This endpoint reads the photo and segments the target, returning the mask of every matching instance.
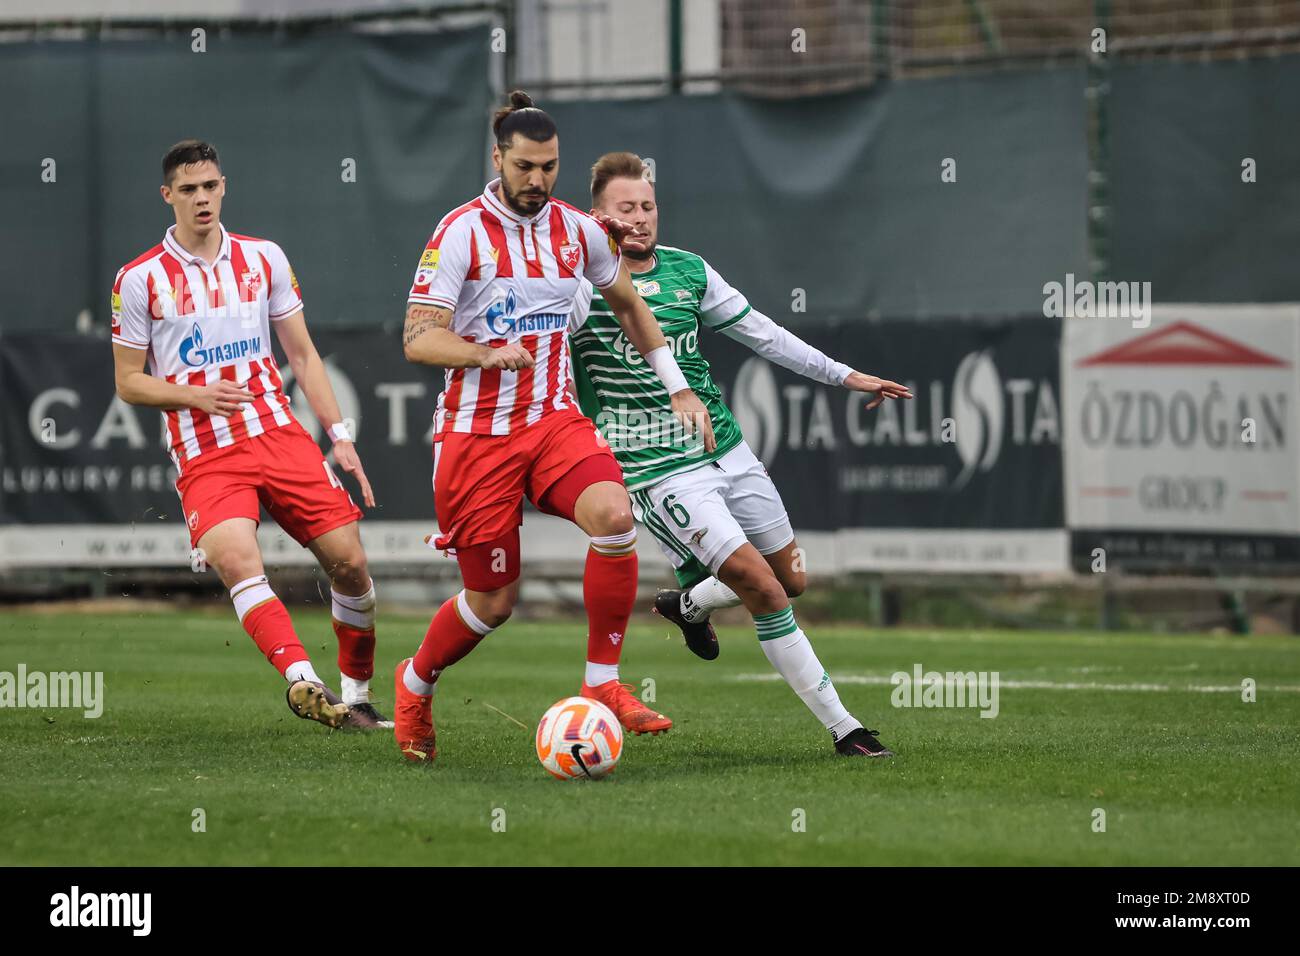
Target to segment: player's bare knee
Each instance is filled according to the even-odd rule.
[[[334,559],[326,569],[334,587],[346,593],[362,594],[370,587],[370,579],[364,550],[359,547]]]
[[[787,601],[785,589],[765,563],[741,562],[728,568],[724,583],[728,584],[745,601],[746,607],[753,610],[756,605],[764,608],[779,609],[785,605]]]
[[[502,605],[498,610],[495,606],[492,610],[478,616],[486,626],[492,629],[498,628],[507,622],[512,614],[513,606]]]
[[[745,589],[733,588],[741,598],[744,605],[751,614],[767,614],[779,611],[789,606],[789,600],[780,584],[774,578],[766,581],[760,581]]]
[[[794,572],[784,577],[781,582],[787,597],[792,598],[800,596],[806,590],[806,575],[802,572]]]
[[[492,629],[499,627],[509,619],[513,611],[517,595],[515,588],[505,587],[495,591],[485,592],[466,591],[466,595],[470,608],[483,624]]]
[[[226,549],[217,555],[208,555],[208,561],[226,586],[231,587],[249,578],[258,576],[265,573],[259,552],[255,548],[247,551]]]
[[[789,599],[785,588],[773,575],[769,575],[765,580],[761,580],[757,586],[756,591],[761,597],[765,605],[774,610],[779,610],[787,605]]]
[[[621,502],[613,502],[601,508],[597,514],[594,536],[600,537],[624,534],[633,530],[634,526],[634,519],[630,509],[630,503],[625,500]]]

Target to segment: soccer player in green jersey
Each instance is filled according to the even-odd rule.
[[[659,592],[654,609],[681,628],[691,650],[708,661],[718,657],[718,644],[708,617],[714,609],[742,604],[752,613],[762,649],[776,670],[830,732],[839,755],[885,757],[893,754],[843,706],[828,674],[795,619],[790,600],[805,589],[803,561],[779,493],[743,437],[698,348],[701,328],[724,333],[771,361],[819,382],[870,394],[869,410],[886,400],[913,397],[905,386],[854,370],[825,356],[756,310],[698,255],[657,243],[658,214],[653,187],[641,158],[629,153],[609,153],[594,165],[591,185],[593,212],[616,234],[636,288],[658,320],[683,375],[709,411],[717,446],[711,453],[674,418],[665,385],[627,341],[609,304],[585,281],[579,290],[570,327],[575,382],[583,411],[596,422],[621,464],[635,517],[649,529],[673,565],[681,588]]]

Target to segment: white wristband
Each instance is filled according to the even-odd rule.
[[[347,423],[342,421],[336,423],[330,427],[329,434],[333,442],[342,441],[354,441],[353,437]]]
[[[670,396],[689,387],[685,377],[677,364],[670,348],[666,345],[650,351],[644,358],[660,379]]]

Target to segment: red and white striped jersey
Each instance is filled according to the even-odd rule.
[[[202,385],[224,379],[243,386],[257,397],[228,419],[187,408],[164,411],[170,451],[177,468],[203,454],[294,422],[271,346],[269,322],[297,314],[303,307],[298,283],[281,248],[272,241],[228,233],[223,225],[221,250],[212,264],[184,250],[175,239],[173,225],[159,244],[119,269],[112,291],[112,339],[115,344],[147,351],[151,374],[179,384]]]
[[[590,215],[553,198],[531,217],[521,216],[503,203],[495,193],[500,180],[493,180],[480,196],[444,216],[421,255],[408,302],[453,310],[450,330],[468,340],[496,347],[518,342],[534,355],[535,367],[518,371],[472,368],[447,369],[435,416],[435,436],[456,432],[502,435],[532,424],[551,411],[579,407],[572,393],[567,335],[574,298],[581,277],[602,289],[614,284],[620,265],[619,248],[602,225]]]

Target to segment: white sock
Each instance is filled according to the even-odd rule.
[[[704,620],[716,609],[738,606],[742,603],[741,598],[731,588],[713,576],[700,582],[682,594],[680,606],[683,615],[688,622],[695,623]]]
[[[341,623],[360,630],[374,629],[376,598],[373,579],[367,592],[358,596],[344,595],[331,588],[332,617]]]
[[[331,610],[333,619],[345,625],[360,630],[374,630],[376,598],[373,579],[368,589],[364,594],[357,596],[342,594],[331,587]],[[352,705],[369,701],[369,680],[358,680],[340,672],[341,690],[342,698],[345,704]]]
[[[832,682],[805,635],[795,621],[792,607],[788,607],[781,611],[755,617],[761,647],[769,661],[817,718],[833,735],[836,740],[861,725],[844,707]]]
[[[851,732],[863,726],[858,720],[846,711],[846,716],[840,721],[828,727],[834,741],[838,742]]]
[[[596,687],[607,682],[618,680],[619,676],[618,664],[603,664],[587,661],[584,680],[588,687]]]
[[[361,680],[354,679],[340,672],[341,689],[341,695],[344,703],[350,705],[369,702],[369,679]]]
[[[628,532],[605,536],[594,536],[590,538],[590,547],[597,552],[607,555],[619,555],[631,553],[636,549],[636,531],[634,527]]]
[[[238,618],[241,624],[249,612],[255,608],[269,601],[274,600],[276,596],[270,586],[265,574],[248,578],[239,582],[230,589],[231,598]]]
[[[408,690],[420,696],[431,696],[435,690],[437,673],[433,682],[425,682],[415,673],[413,658],[404,670],[403,681]]]
[[[291,683],[300,680],[305,680],[317,683],[323,683],[315,671],[310,661],[303,660],[289,665],[285,672],[285,679]]]

